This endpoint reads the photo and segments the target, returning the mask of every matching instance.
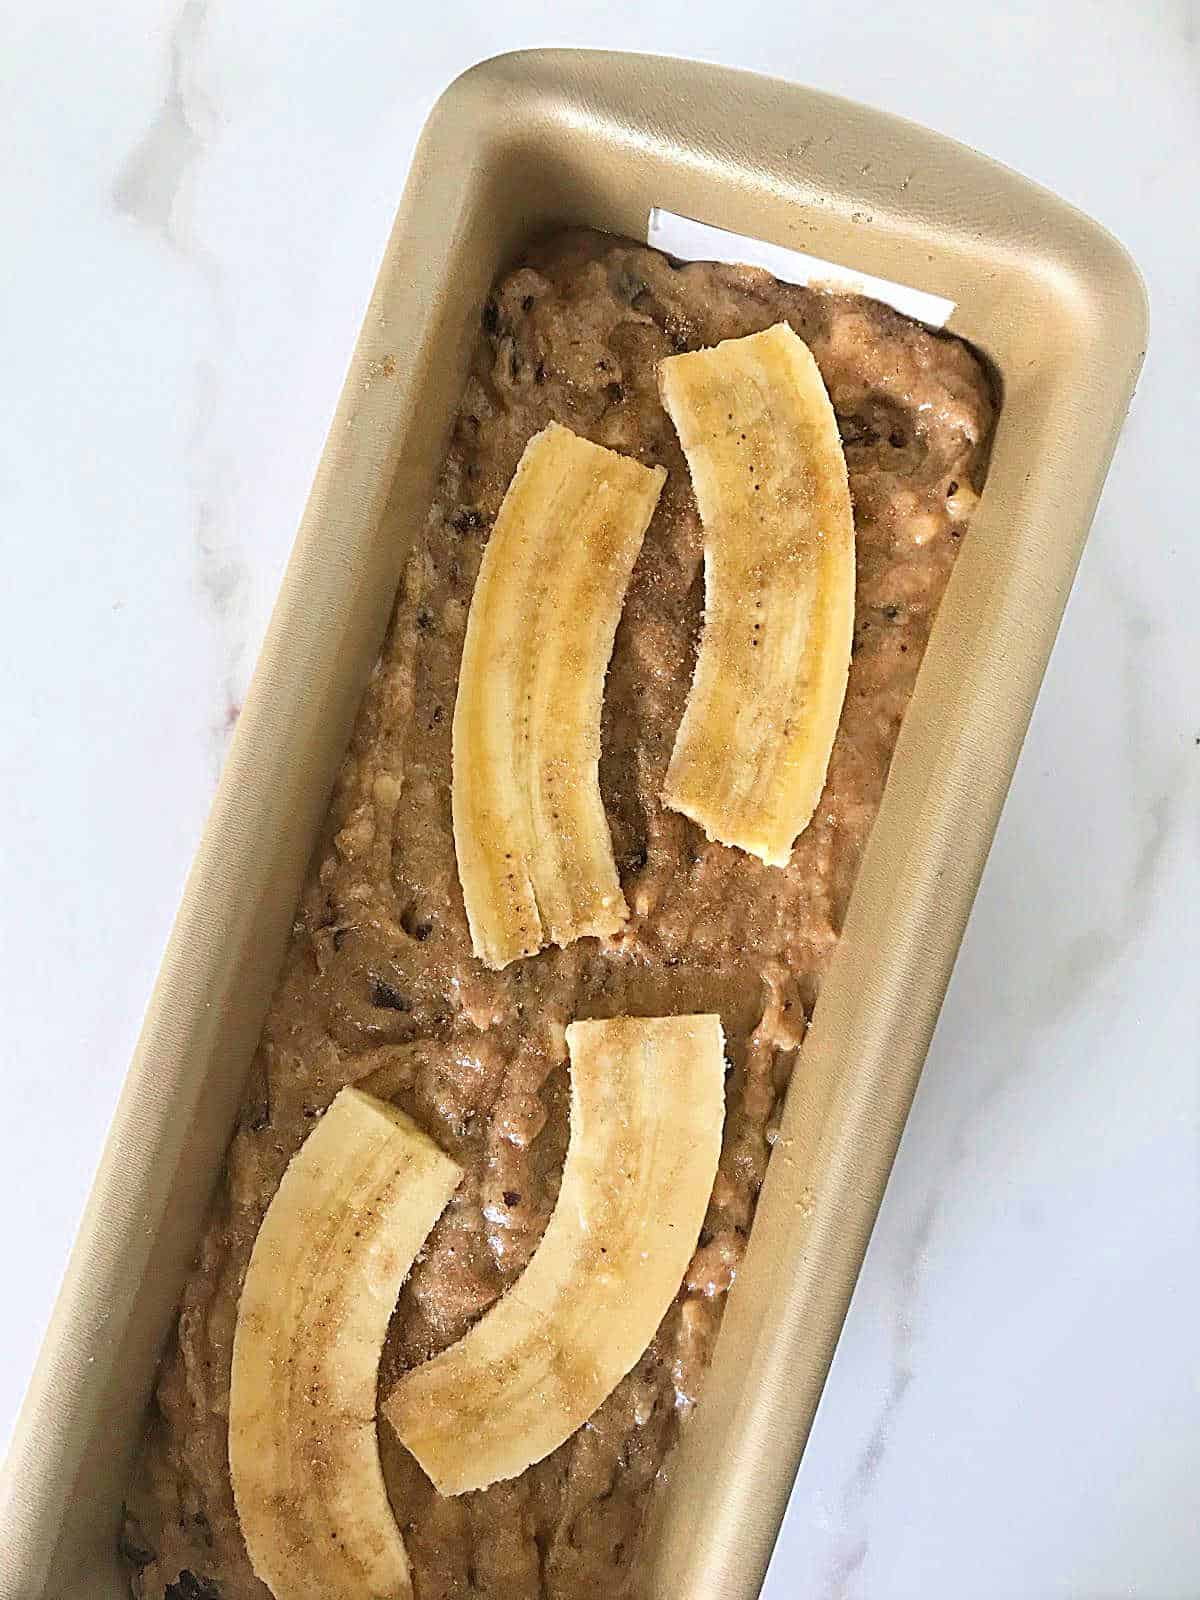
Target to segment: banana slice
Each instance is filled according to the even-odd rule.
[[[441,1494],[455,1495],[515,1476],[553,1451],[595,1411],[642,1355],[678,1290],[697,1241],[717,1169],[724,1111],[723,1036],[719,1016],[696,1015],[576,1022],[566,1029],[572,1076],[571,1138],[557,1204],[535,1254],[518,1282],[458,1343],[401,1379],[384,1404],[384,1414]]]
[[[379,1359],[390,1315],[415,1255],[462,1177],[460,1169],[400,1111],[354,1089],[341,1091],[291,1162],[258,1232],[240,1299],[233,1353],[229,1422],[230,1467],[239,1520],[254,1571],[278,1600],[405,1600],[412,1594],[407,1555],[385,1491],[376,1433],[376,1388]]]
[[[709,837],[756,855],[768,864],[787,865],[796,836],[807,826],[820,797],[846,691],[854,616],[855,568],[854,536],[846,467],[832,406],[808,346],[783,323],[757,334],[663,360],[658,368],[660,393],[687,458],[705,534],[705,620],[696,671],[664,784],[664,802],[699,823]]]
[[[555,422],[529,440],[505,497],[483,558],[470,609],[453,724],[452,811],[458,866],[475,955],[495,970],[550,943],[564,945],[586,935],[612,935],[627,919],[598,782],[603,685],[624,594],[666,474],[582,439]]]

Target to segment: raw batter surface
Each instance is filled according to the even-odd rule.
[[[568,1133],[565,1025],[575,1017],[717,1010],[725,1024],[729,1064],[724,1152],[703,1235],[678,1296],[641,1361],[588,1423],[551,1456],[513,1481],[453,1500],[440,1498],[383,1422],[380,1430],[390,1494],[411,1557],[417,1599],[566,1600],[627,1595],[648,1495],[692,1406],[753,1216],[785,1090],[844,914],[936,608],[980,488],[994,412],[990,380],[970,349],[866,300],[782,285],[761,270],[705,264],[677,267],[650,248],[576,230],[541,242],[493,290],[436,499],[407,570],[389,636],[365,698],[301,903],[225,1172],[165,1359],[121,1538],[135,1595],[176,1600],[267,1600],[250,1568],[236,1519],[226,1455],[229,1376],[238,1294],[258,1226],[288,1161],[339,1088],[386,1067],[396,1099],[467,1171],[403,1290],[385,1349],[380,1388],[461,1336],[523,1270],[553,1209]],[[783,871],[715,843],[657,799],[692,673],[703,596],[701,531],[681,450],[656,392],[655,365],[662,356],[760,330],[784,318],[811,346],[830,393],[845,445],[855,512],[858,581],[854,651],[847,698],[823,800]],[[550,420],[670,472],[631,584],[606,688],[601,782],[631,922],[610,944],[587,940],[490,973],[471,957],[450,824],[450,730],[467,609],[488,532],[527,439]]]

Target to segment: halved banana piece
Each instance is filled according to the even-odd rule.
[[[384,1415],[442,1494],[455,1495],[515,1476],[553,1451],[598,1408],[645,1351],[677,1291],[696,1245],[717,1170],[724,1112],[723,1032],[716,1014],[575,1022],[567,1030],[572,1080],[571,1136],[559,1197],[545,1233],[524,1274],[459,1342],[402,1378],[383,1405]]]
[[[600,720],[604,681],[626,588],[666,474],[582,439],[553,422],[529,441],[505,496],[486,549],[471,602],[453,724],[452,809],[458,867],[475,955],[495,970],[550,943],[563,945],[586,935],[614,934],[628,919],[599,788]]]
[[[796,836],[806,827],[821,795],[846,689],[854,618],[855,550],[846,465],[832,406],[810,349],[783,322],[757,334],[665,359],[659,365],[659,388],[687,458],[705,535],[705,618],[696,671],[663,789],[664,802],[699,822],[709,837],[741,848],[770,864],[787,865]]]
[[[288,1167],[258,1233],[240,1298],[233,1353],[229,1422],[230,1467],[239,1520],[254,1571],[279,1600],[408,1600],[411,1588],[406,1551],[384,1488],[376,1428],[376,1389],[379,1360],[388,1322],[415,1255],[461,1179],[461,1169],[400,1111],[351,1087],[340,1091]]]

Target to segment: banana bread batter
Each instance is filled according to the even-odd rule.
[[[844,913],[934,615],[982,481],[994,411],[990,380],[972,351],[873,302],[783,285],[756,268],[677,264],[644,246],[574,230],[539,243],[499,281],[482,314],[482,332],[434,504],[405,574],[391,629],[362,707],[300,906],[225,1171],[163,1366],[121,1538],[135,1595],[163,1600],[268,1600],[250,1568],[236,1519],[227,1460],[228,1381],[239,1290],[259,1223],[288,1161],[338,1089],[373,1074],[467,1173],[419,1257],[392,1319],[379,1384],[457,1340],[522,1272],[553,1209],[568,1134],[565,1026],[573,1017],[718,1011],[723,1019],[729,1065],[724,1151],[704,1231],[679,1294],[642,1359],[582,1430],[518,1479],[455,1499],[441,1499],[383,1422],[379,1427],[390,1496],[409,1551],[417,1599],[565,1600],[628,1595],[648,1496],[699,1393],[703,1371],[744,1247],[786,1088]],[[665,355],[757,331],[784,319],[810,344],[828,387],[845,444],[857,533],[857,620],[848,693],[823,800],[784,870],[715,843],[657,799],[691,676],[702,602],[701,531],[682,454],[657,394],[654,364]],[[585,940],[490,973],[471,957],[450,824],[450,729],[467,609],[487,534],[526,441],[550,420],[670,473],[633,577],[607,683],[600,778],[631,922],[611,943]]]

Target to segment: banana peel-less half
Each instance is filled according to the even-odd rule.
[[[590,1417],[643,1354],[677,1292],[696,1245],[718,1167],[724,1113],[723,1032],[717,1015],[575,1021],[567,1030],[572,1082],[571,1137],[555,1211],[527,1269],[502,1299],[455,1345],[403,1377],[384,1402],[383,1414],[441,1493],[452,1496],[515,1476],[553,1451]]]
[[[845,696],[854,619],[855,548],[846,465],[833,409],[811,351],[791,329],[782,323],[756,334],[665,359],[659,365],[659,389],[686,456],[705,534],[705,618],[695,674],[665,780],[664,802],[699,823],[709,837],[756,855],[768,864],[787,865],[796,836],[807,826],[820,798]]]
[[[253,1569],[278,1600],[402,1600],[412,1595],[407,1555],[386,1494],[376,1432],[376,1389],[381,1349],[397,1296],[417,1252],[461,1179],[461,1170],[402,1112],[351,1087],[340,1092],[289,1165],[258,1233],[240,1299],[233,1354],[229,1425],[230,1468],[239,1520]]]
[[[581,438],[555,422],[529,440],[503,502],[483,557],[470,608],[453,723],[452,810],[457,861],[474,953],[494,970],[550,944],[564,945],[586,935],[611,936],[628,919],[599,788],[600,723],[604,681],[628,581],[666,476],[663,468],[651,468]]]

